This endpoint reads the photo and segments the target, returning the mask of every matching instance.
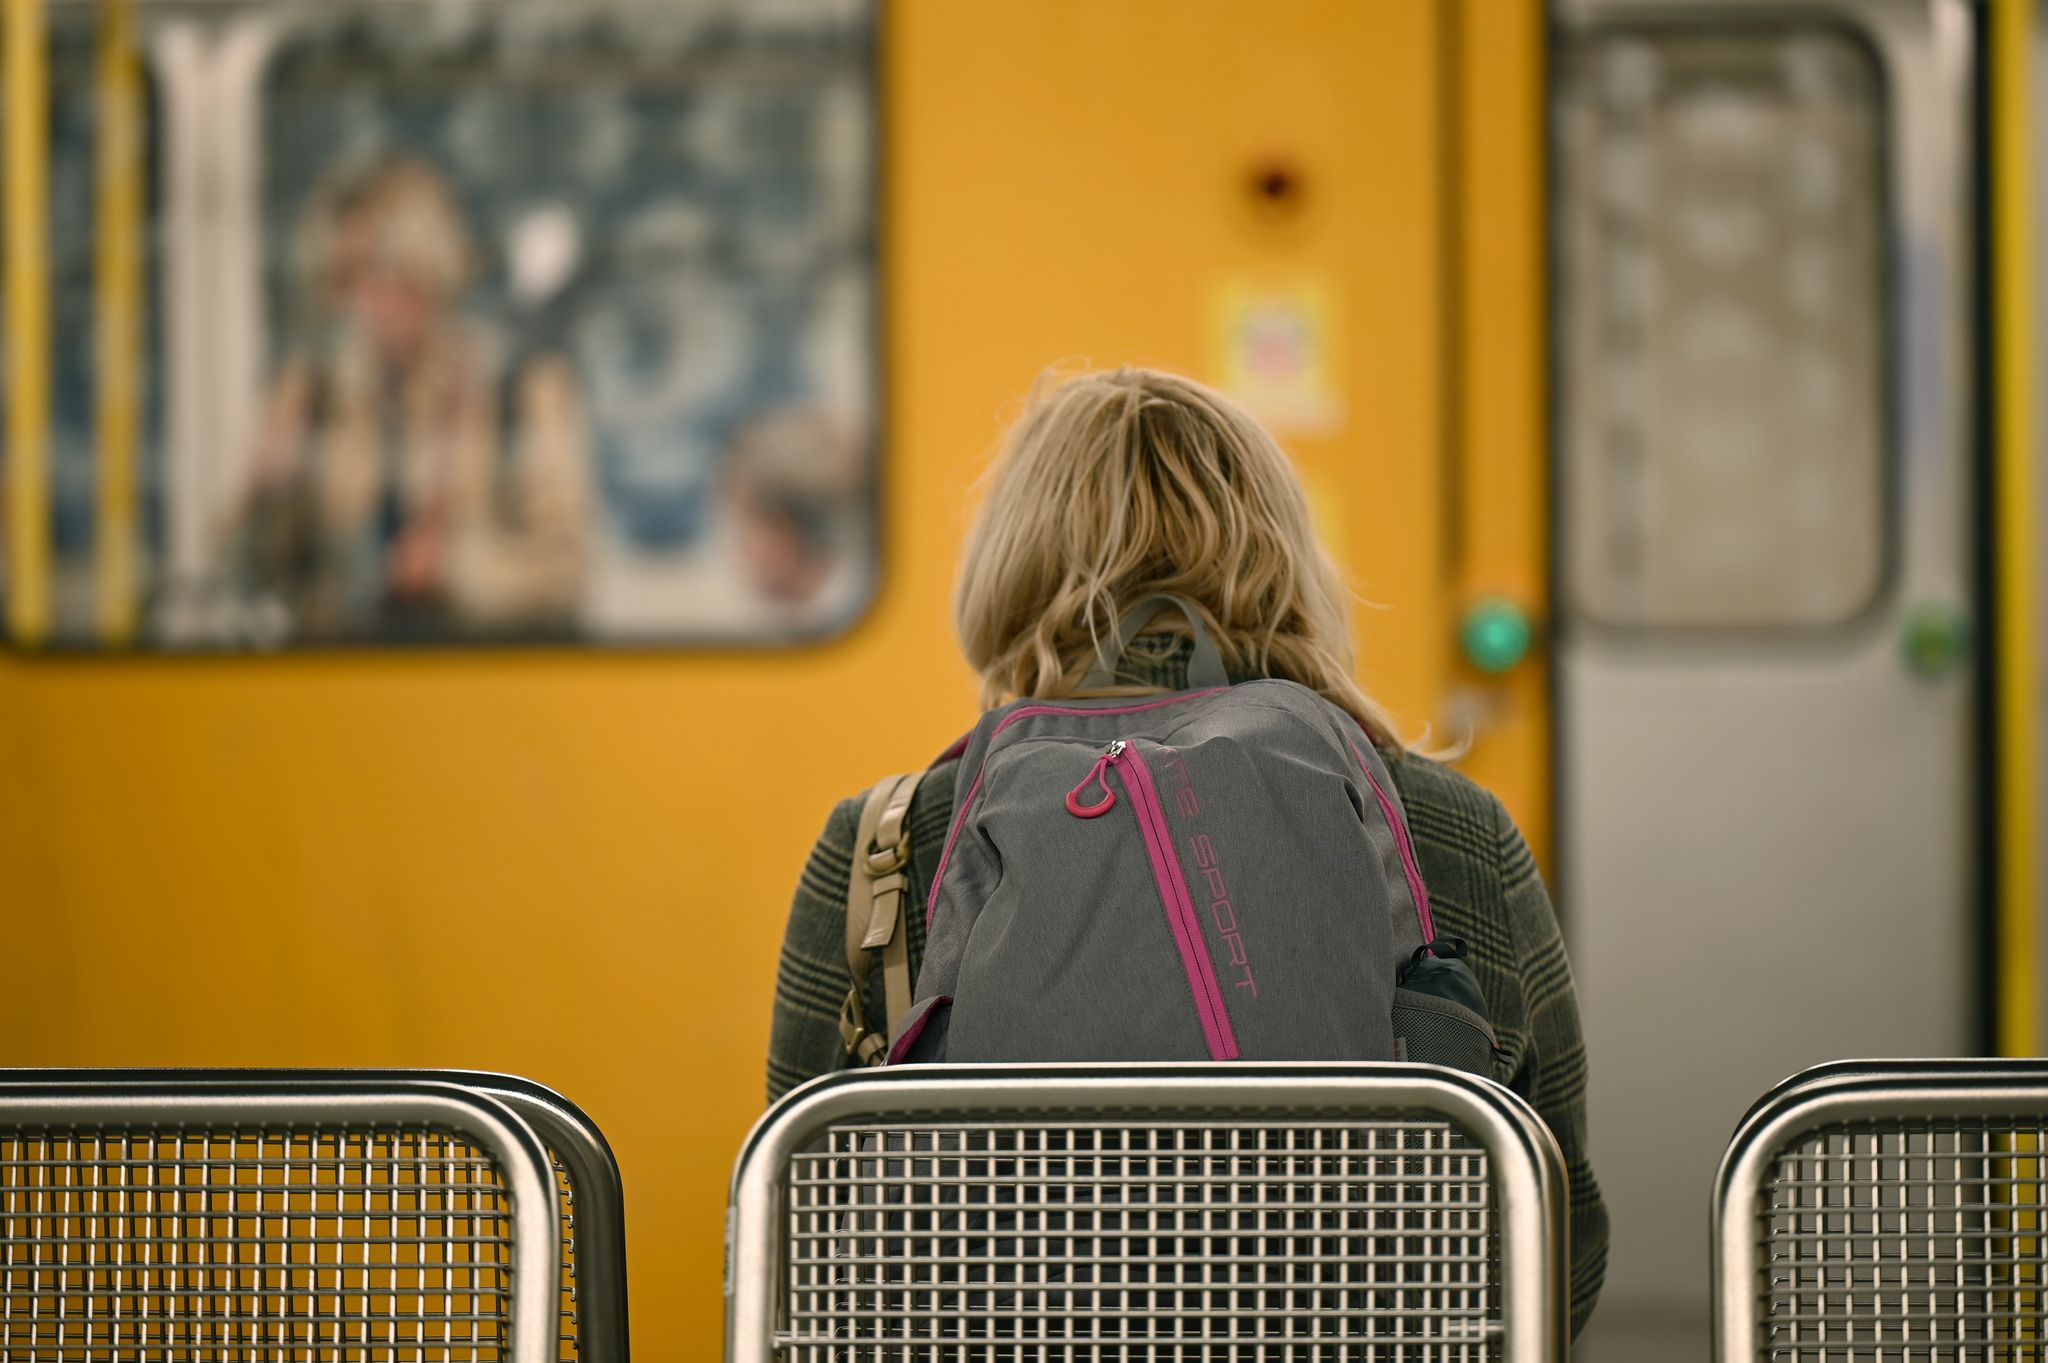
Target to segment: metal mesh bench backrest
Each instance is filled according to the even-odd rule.
[[[574,1178],[551,1147],[548,1152],[554,1177],[557,1196],[559,1232],[559,1327],[556,1353],[557,1363],[582,1363],[581,1338],[582,1332],[578,1306],[578,1285],[576,1279],[576,1228],[575,1187]]]
[[[1417,1344],[1417,1359],[1480,1360],[1498,1356],[1497,1250],[1487,1158],[1445,1123],[1418,1121],[1275,1126],[1252,1123],[1035,1123],[1006,1126],[833,1126],[789,1170],[788,1356],[811,1363],[842,1357],[847,1346],[955,1341],[977,1344],[1120,1343],[1331,1344],[1402,1340]]]
[[[1951,1068],[1922,1064],[1891,1071],[1836,1072],[1782,1088],[1747,1120],[1731,1145],[1717,1193],[1718,1356],[1723,1360],[1866,1361],[1948,1359],[2035,1361],[2048,1357],[2048,1235],[2048,1167],[2037,1153],[2048,1148],[2048,1093],[2034,1076],[1969,1069],[1966,1062]]]
[[[812,1124],[783,1154],[774,1342],[793,1363],[846,1359],[1349,1359],[1397,1357],[1423,1363],[1474,1363],[1507,1357],[1501,1194],[1496,1142],[1410,1093],[1374,1096],[1354,1081],[1343,1095],[1233,1088],[1233,1080],[1210,1070],[1164,1105],[1104,1080],[1082,1095],[1049,1076],[1042,1092],[1000,1095],[976,1105],[970,1078],[951,1097],[969,1111],[903,1113],[919,1097],[901,1080],[868,1080],[874,1107]]]
[[[332,1354],[377,1348],[429,1359],[499,1358],[507,1335],[512,1239],[509,1200],[491,1159],[458,1138],[426,1132],[370,1131],[333,1133],[85,1130],[0,1133],[0,1357],[51,1363],[155,1354],[225,1357],[254,1350]]]
[[[556,1356],[558,1363],[626,1363],[629,1357],[622,1184],[617,1163],[598,1126],[574,1104],[546,1086],[515,1076],[484,1071],[374,1071],[378,1079],[450,1084],[484,1094],[505,1104],[533,1128],[548,1152],[557,1196],[560,1237],[560,1304]]]
[[[240,1363],[348,1363],[403,1359],[411,1363],[535,1363],[552,1356],[551,1302],[538,1317],[522,1293],[554,1292],[552,1210],[537,1141],[503,1109],[479,1126],[455,1099],[432,1103],[456,1120],[378,1119],[379,1108],[420,1109],[418,1095],[308,1095],[304,1104],[250,1088],[228,1102],[111,1085],[23,1101],[23,1089],[0,1083],[0,1358],[10,1363]]]

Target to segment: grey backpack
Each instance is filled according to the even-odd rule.
[[[1231,685],[1194,612],[1178,601],[1154,597],[1124,617],[1115,651],[1088,683],[1106,685],[1129,640],[1164,606],[1179,605],[1195,636],[1187,692],[1125,698],[1016,702],[987,714],[966,742],[952,818],[926,906],[927,946],[908,1009],[894,1024],[889,1061],[1423,1060],[1491,1075],[1495,1041],[1461,944],[1438,939],[1393,781],[1374,747],[1350,715],[1303,686],[1276,679]]]

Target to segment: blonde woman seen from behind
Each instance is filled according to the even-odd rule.
[[[1273,438],[1228,398],[1188,379],[1152,370],[1124,369],[1045,381],[1005,441],[963,552],[955,599],[955,625],[967,659],[980,675],[985,709],[1017,699],[1185,691],[1195,635],[1177,612],[1167,611],[1126,650],[1111,687],[1084,687],[1126,609],[1161,594],[1179,598],[1214,645],[1232,683],[1270,677],[1299,683],[1350,715],[1378,749],[1395,784],[1439,936],[1463,938],[1499,1044],[1494,1075],[1530,1101],[1556,1134],[1571,1176],[1572,1330],[1583,1328],[1604,1274],[1608,1219],[1587,1158],[1585,1062],[1576,998],[1555,915],[1526,843],[1494,796],[1447,767],[1402,749],[1386,714],[1355,681],[1348,595],[1336,567],[1317,539],[1298,474]],[[835,807],[798,883],[778,971],[768,1069],[770,1099],[805,1079],[854,1064],[839,1021],[854,980],[843,948],[850,872],[864,800],[856,795]],[[924,956],[924,910],[950,824],[959,758],[949,755],[927,771],[908,810],[912,906],[904,918],[909,974],[914,979]],[[862,1001],[868,1026],[885,1029],[884,969],[869,970]]]

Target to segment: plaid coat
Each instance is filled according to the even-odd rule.
[[[1578,1333],[1594,1305],[1605,1272],[1608,1216],[1588,1160],[1586,1063],[1574,986],[1555,914],[1527,844],[1496,798],[1454,770],[1412,755],[1390,763],[1439,932],[1464,939],[1504,1056],[1495,1075],[1536,1108],[1559,1141],[1570,1181],[1572,1330]],[[798,882],[779,965],[766,1076],[770,1101],[799,1083],[847,1064],[837,1021],[851,983],[844,947],[845,902],[862,796],[835,806]],[[932,767],[910,811],[912,905],[923,905],[950,820],[957,760]],[[1139,659],[1139,641],[1124,664],[1170,690],[1184,683],[1185,646]],[[909,960],[914,980],[925,947],[923,914],[906,913]],[[884,1014],[880,965],[869,976],[868,1016],[878,1027]]]

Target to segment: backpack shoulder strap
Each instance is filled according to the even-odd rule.
[[[890,1034],[912,1000],[904,909],[909,896],[908,862],[910,853],[908,813],[924,772],[887,777],[868,792],[858,826],[848,887],[845,941],[852,986],[841,1009],[840,1030],[848,1058],[866,1066],[883,1063]],[[862,995],[872,970],[872,950],[882,950],[885,1002],[884,1027],[877,1032],[868,1026]]]

